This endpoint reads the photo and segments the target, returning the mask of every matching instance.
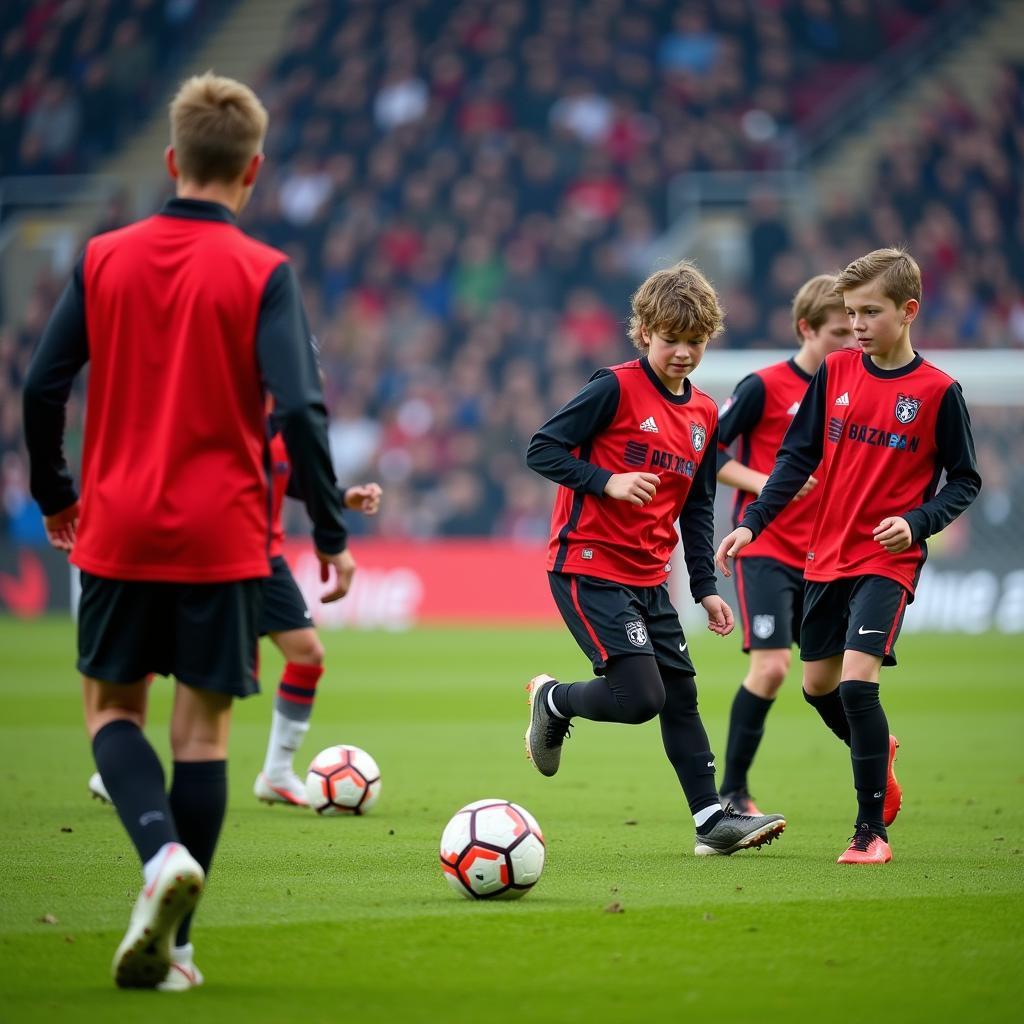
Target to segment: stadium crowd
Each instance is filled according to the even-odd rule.
[[[663,0],[567,2],[399,0],[386,4],[315,1],[304,7],[260,89],[272,115],[267,164],[243,222],[246,230],[290,253],[321,348],[338,473],[343,483],[376,476],[389,492],[373,530],[391,536],[492,535],[525,539],[547,535],[549,487],[523,467],[523,453],[531,433],[595,366],[630,358],[624,330],[629,298],[667,224],[669,184],[685,172],[782,168],[814,102],[840,92],[881,47],[904,39],[948,4],[870,0],[729,0],[681,5]],[[715,347],[791,346],[790,297],[803,280],[880,245],[906,241],[923,267],[927,302],[914,334],[918,348],[1024,346],[1024,68],[1007,67],[984,115],[974,112],[951,87],[916,135],[887,145],[867,205],[831,195],[814,218],[790,218],[768,191],[750,198],[749,277],[722,290],[728,325]],[[32,536],[39,526],[26,496],[17,396],[26,361],[62,282],[44,274],[20,322],[0,325],[0,486],[8,534]],[[93,8],[118,12],[90,48],[109,69],[125,17],[145,41],[152,24],[199,3],[110,0]],[[3,110],[18,112],[3,130],[3,154],[17,153],[15,167],[30,172],[38,99],[13,100],[5,66]],[[48,169],[82,170],[106,148],[80,111],[71,161]],[[62,36],[42,79],[59,85],[77,80],[54,73],[59,54],[70,68],[85,45]],[[21,28],[2,23],[4,52],[18,50]],[[1020,462],[1004,466],[1008,492],[1021,493]],[[130,124],[147,92],[138,87],[118,124]],[[993,444],[985,458],[1003,460]]]

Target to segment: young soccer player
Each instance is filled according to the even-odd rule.
[[[77,665],[83,676],[85,719],[98,769],[143,864],[144,883],[112,968],[120,987],[186,989],[202,981],[192,962],[189,927],[221,830],[227,798],[226,758],[232,699],[255,692],[257,632],[270,533],[264,395],[272,395],[292,466],[314,525],[314,539],[325,582],[333,568],[337,577],[323,600],[342,598],[354,573],[329,453],[317,362],[295,275],[283,254],[248,238],[235,225],[258,175],[268,115],[251,90],[238,82],[209,74],[186,80],[170,106],[171,138],[165,161],[178,193],[157,215],[90,240],[48,323],[28,371],[24,392],[24,417],[33,495],[43,510],[49,540],[82,569]],[[175,766],[169,796],[160,762],[142,732],[150,673],[176,676],[170,738]],[[80,504],[62,451],[65,408],[74,378],[90,362]]]
[[[294,771],[293,758],[308,730],[318,682],[323,672],[323,649],[302,594],[282,553],[284,533],[281,515],[285,495],[301,496],[289,488],[291,468],[286,447],[280,433],[275,432],[270,441],[270,455],[273,474],[271,519],[272,529],[270,552],[271,576],[263,582],[263,604],[259,634],[269,636],[285,658],[286,663],[275,697],[270,734],[263,767],[254,784],[254,795],[263,802],[308,806],[304,783]],[[347,488],[344,493],[344,506],[373,516],[379,509],[382,491],[378,484],[371,482]]]
[[[860,351],[838,351],[826,357],[797,412],[761,496],[746,509],[741,524],[722,541],[715,559],[727,576],[727,562],[758,538],[815,471],[820,499],[806,556],[804,609],[800,639],[805,697],[833,732],[850,745],[858,809],[854,834],[839,864],[888,863],[892,855],[884,819],[891,737],[879,696],[880,668],[896,663],[894,645],[926,556],[926,539],[942,529],[967,508],[981,490],[969,418],[959,384],[912,350],[909,329],[920,308],[921,280],[918,265],[905,250],[880,249],[852,262],[836,279]],[[941,471],[947,482],[935,493]]]
[[[817,503],[816,480],[812,475],[778,518],[736,559],[736,586],[745,653],[749,653],[748,671],[732,702],[721,798],[743,814],[759,814],[748,790],[748,773],[763,736],[765,720],[790,667],[790,644],[798,641],[804,589],[803,569]],[[800,347],[795,356],[744,377],[721,409],[719,425],[718,481],[735,487],[734,526],[765,484],[784,436],[812,378],[827,354],[853,344],[853,334],[832,275],[819,275],[806,282],[794,296],[792,308],[794,330]],[[735,457],[727,450],[735,443]]]
[[[715,783],[714,756],[698,712],[694,668],[679,618],[670,600],[667,583],[679,525],[692,596],[706,610],[709,630],[724,637],[733,629],[732,611],[716,592],[712,542],[717,440],[717,405],[686,379],[699,364],[710,339],[720,332],[723,316],[713,287],[693,264],[685,261],[650,276],[633,295],[630,335],[641,358],[602,370],[534,435],[527,453],[529,467],[560,485],[554,508],[547,564],[553,597],[573,637],[591,660],[597,678],[568,685],[541,674],[528,683],[530,722],[526,735],[527,756],[545,777],[558,771],[563,743],[573,717],[637,725],[659,715],[664,747],[683,789],[695,822],[697,855],[727,854],[772,842],[786,827],[782,815],[745,816],[721,805]]]

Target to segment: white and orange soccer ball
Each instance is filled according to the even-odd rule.
[[[380,771],[376,761],[363,749],[350,745],[335,745],[322,750],[310,763],[305,782],[305,788],[310,807],[320,815],[364,814],[372,808],[379,798],[381,787]]]
[[[508,899],[521,897],[533,887],[541,876],[545,861],[545,842],[540,827],[531,814],[519,805],[502,799],[487,799],[468,804],[455,814],[444,829],[440,843],[440,862],[445,878],[453,889],[468,898],[481,899],[497,898]]]

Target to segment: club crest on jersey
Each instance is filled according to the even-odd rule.
[[[630,643],[639,648],[645,648],[648,642],[648,636],[645,623],[641,620],[635,620],[625,624],[626,633]]]
[[[753,615],[752,625],[753,631],[756,637],[763,640],[772,636],[775,630],[775,616],[770,614]]]
[[[706,442],[706,429],[702,424],[690,422],[692,444],[695,451],[699,454],[703,449]]]
[[[921,404],[921,400],[913,398],[907,395],[898,394],[895,409],[895,415],[898,421],[903,424],[908,424],[916,418]]]

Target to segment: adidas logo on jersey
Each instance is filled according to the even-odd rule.
[[[660,432],[652,415],[640,423],[640,430],[647,432]]]
[[[850,401],[848,392],[845,392],[837,398],[835,402],[836,406],[850,406]]]
[[[800,407],[800,402],[795,402],[787,409],[787,415],[791,416],[795,416],[798,411]]]

